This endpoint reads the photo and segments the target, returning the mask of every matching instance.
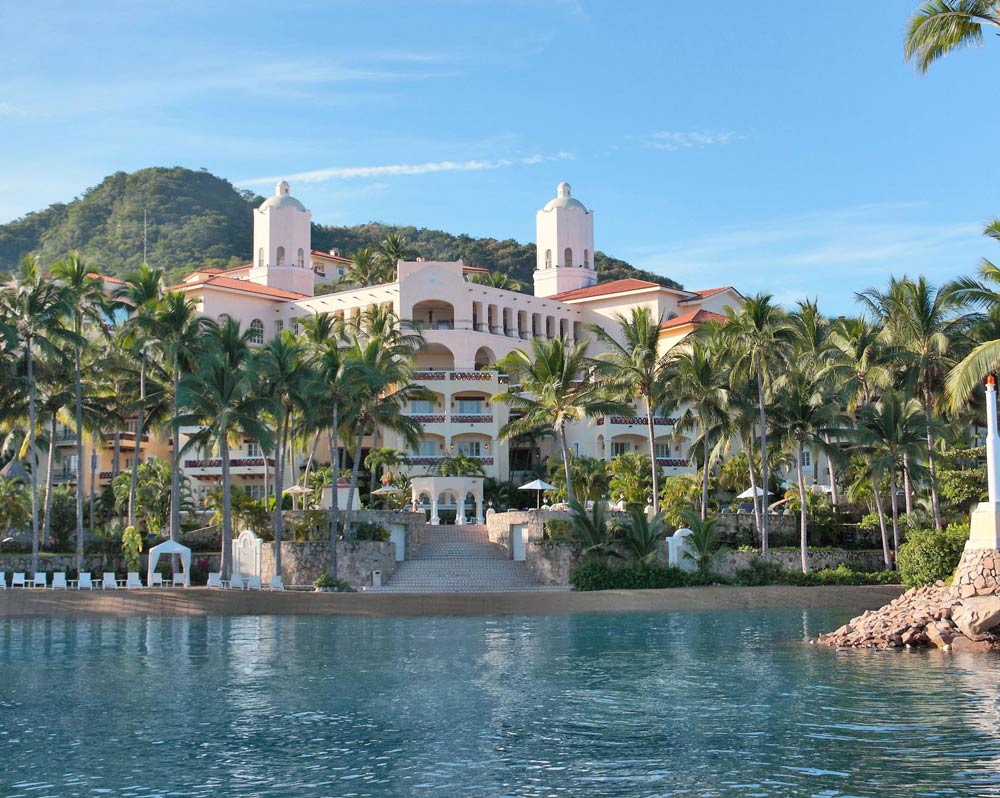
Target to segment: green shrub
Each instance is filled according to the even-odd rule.
[[[545,522],[544,533],[544,539],[549,540],[567,540],[572,538],[573,529],[571,523],[566,520],[557,519],[551,520]]]
[[[606,563],[595,561],[580,563],[571,571],[570,582],[577,591],[636,589],[654,589],[687,586],[687,574],[675,567],[664,567],[648,565],[641,563],[632,563],[613,569]]]
[[[937,580],[949,580],[958,565],[965,544],[969,536],[969,524],[953,523],[941,532],[931,529],[913,530],[908,533],[907,540],[899,549],[898,564],[903,584],[909,587],[915,587],[931,583]]]
[[[141,561],[140,555],[143,549],[143,538],[135,526],[126,526],[122,532],[121,545],[122,554],[128,571],[138,571]]]
[[[754,559],[747,568],[737,570],[733,578],[733,583],[744,586],[784,585],[803,586],[899,584],[899,574],[892,571],[865,572],[842,563],[834,568],[823,569],[805,574],[798,570],[786,569],[776,563]]]
[[[356,532],[356,539],[363,541],[376,541],[383,542],[390,540],[390,533],[385,527],[375,522],[366,522],[359,523]]]
[[[333,588],[339,591],[349,591],[350,587],[346,580],[340,579],[333,579],[328,573],[324,573],[313,581],[313,586],[320,589]]]

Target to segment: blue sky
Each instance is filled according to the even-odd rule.
[[[975,269],[980,256],[1000,256],[980,234],[985,221],[1000,213],[995,152],[1000,122],[994,87],[1000,71],[1000,42],[947,57],[922,78],[902,58],[903,29],[918,0],[885,0],[856,4],[793,4],[783,0],[719,4],[601,0],[332,0],[58,3],[41,1],[3,6],[0,55],[0,222],[77,195],[111,172],[159,165],[201,167],[267,195],[284,175],[320,223],[347,224],[378,220],[526,241],[534,239],[534,214],[564,178],[595,213],[597,248],[696,288],[732,283],[745,292],[767,290],[784,302],[815,295],[828,313],[852,313],[852,292],[884,283],[890,273],[925,273],[936,283]]]

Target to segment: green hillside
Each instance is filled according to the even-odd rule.
[[[63,256],[68,249],[78,249],[95,270],[119,276],[138,266],[142,259],[144,210],[146,217],[147,260],[174,280],[197,267],[207,265],[236,265],[250,260],[252,244],[252,209],[264,199],[205,171],[156,167],[129,173],[117,172],[69,203],[58,203],[0,227],[0,270],[11,270],[25,253],[38,253],[44,264]],[[398,232],[410,242],[416,255],[433,260],[461,259],[466,263],[509,274],[529,286],[535,262],[534,244],[450,234],[439,230],[373,223],[348,227],[313,225],[313,248],[323,250],[336,249],[347,256],[361,246],[375,246],[388,232]],[[601,281],[637,277],[677,287],[673,280],[635,269],[625,262],[595,251],[595,262]]]

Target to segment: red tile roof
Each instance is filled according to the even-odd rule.
[[[175,286],[170,290],[178,290],[182,291],[201,286],[214,287],[254,294],[264,297],[280,300],[296,300],[308,297],[304,294],[292,292],[252,283],[246,280],[240,280],[219,276],[214,276],[206,279],[201,279],[191,283],[183,283]]]
[[[106,282],[120,284],[124,284],[124,280],[111,276],[98,273],[88,273],[88,277],[100,279]]]
[[[699,324],[711,321],[723,322],[726,321],[726,317],[717,313],[701,309],[695,309],[687,312],[667,321],[663,322],[660,326],[660,330],[667,330],[688,325]]]
[[[344,263],[352,263],[351,259],[340,255],[334,255],[327,251],[314,250],[310,250],[311,254]]]
[[[619,280],[603,283],[592,286],[563,292],[546,298],[559,301],[566,301],[626,292],[661,287],[658,283],[632,278]]]
[[[683,302],[695,301],[709,297],[727,290],[736,290],[731,286],[723,286],[714,288],[697,290],[689,292],[695,295],[689,299],[681,300]]]

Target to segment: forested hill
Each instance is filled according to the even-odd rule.
[[[69,203],[58,203],[0,227],[0,270],[12,270],[23,254],[37,253],[45,264],[63,256],[69,248],[78,250],[96,271],[121,276],[142,261],[144,210],[146,217],[147,260],[174,281],[194,268],[206,265],[236,265],[250,260],[252,245],[252,209],[264,199],[251,192],[237,190],[230,182],[205,171],[156,167],[129,173],[117,172]],[[435,260],[462,259],[465,263],[503,272],[529,286],[535,263],[535,246],[510,240],[457,236],[438,230],[372,223],[348,227],[313,225],[313,249],[336,249],[348,256],[361,246],[376,246],[388,232],[398,232],[412,244],[414,255]],[[625,262],[595,251],[595,261],[601,281],[635,277],[677,287],[673,280],[635,269]]]

